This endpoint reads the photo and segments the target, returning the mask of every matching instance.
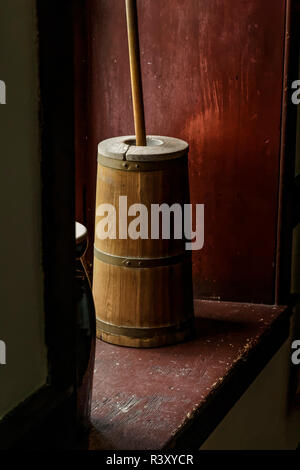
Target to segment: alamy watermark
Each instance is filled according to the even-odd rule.
[[[6,363],[6,343],[2,340],[0,340],[0,365],[5,365]]]
[[[6,104],[6,85],[4,81],[2,80],[0,80],[0,104]]]
[[[6,363],[6,343],[2,340],[0,340],[0,365],[5,365]],[[0,104],[6,104],[6,85],[4,81],[2,80],[0,80]]]
[[[201,250],[204,244],[204,204],[195,204],[195,224],[193,222],[193,205],[174,203],[171,206],[165,203],[159,204],[151,204],[150,214],[148,209],[144,204],[138,203],[133,204],[128,207],[127,196],[119,196],[118,216],[117,211],[114,205],[107,203],[103,203],[98,206],[96,210],[96,215],[103,218],[96,225],[96,235],[100,240],[111,239],[125,239],[129,238],[134,240],[139,239],[185,239],[185,250]],[[128,223],[128,217],[134,217],[134,219]],[[195,230],[191,228],[195,225]]]
[[[300,340],[294,340],[292,343],[291,348],[295,350],[292,354],[291,359],[292,363],[295,365],[299,365],[300,363]]]
[[[300,102],[300,80],[294,80],[292,83],[292,89],[296,89],[297,90],[292,93],[292,98],[291,96],[292,102],[293,104],[298,105]]]

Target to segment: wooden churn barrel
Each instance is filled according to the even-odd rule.
[[[158,136],[148,136],[146,146],[135,146],[135,135],[108,139],[98,145],[98,163],[95,232],[93,288],[97,322],[97,336],[105,341],[120,345],[138,347],[153,347],[179,342],[188,338],[193,330],[193,303],[190,252],[185,250],[183,206],[189,202],[188,167],[188,144],[180,139]]]

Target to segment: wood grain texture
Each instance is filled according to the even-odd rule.
[[[138,23],[137,4],[136,0],[125,0],[126,7],[127,29],[128,37],[129,59],[130,63],[131,85],[135,128],[136,138],[136,142],[138,146],[146,146],[146,135],[143,98],[142,79],[141,72],[140,57],[139,36]]]
[[[94,297],[97,318],[107,323],[123,327],[146,328],[158,328],[181,324],[191,317],[193,313],[191,283],[189,264],[178,263],[170,266],[140,269],[113,266],[94,259]],[[127,345],[146,346],[161,345],[176,341],[177,336],[171,334],[167,342],[162,338],[158,338],[158,342],[151,334],[150,341],[143,342],[137,341],[130,341]],[[119,339],[115,344],[120,344]],[[190,336],[185,333],[184,337]],[[98,338],[101,332],[98,331]],[[126,345],[126,341],[121,343]]]
[[[196,336],[193,341],[163,348],[137,350],[113,346],[97,340],[92,410],[92,429],[89,445],[91,449],[108,449],[121,450],[177,448],[196,449],[223,417],[287,337],[289,329],[289,314],[286,307],[206,301],[195,301]]]
[[[205,203],[205,245],[201,251],[194,253],[194,296],[269,303],[274,302],[274,289],[275,249],[279,160],[285,5],[283,0],[230,0],[186,0],[184,9],[180,0],[144,0],[139,9],[141,58],[147,128],[148,133],[176,136],[190,143],[190,174],[192,203]],[[124,0],[87,0],[88,28],[88,68],[89,72],[88,141],[88,154],[86,191],[87,199],[86,223],[93,234],[97,146],[101,140],[117,135],[133,134],[133,128]]]
[[[179,158],[177,162],[171,164],[169,169],[160,171],[130,172],[109,168],[99,165],[98,174],[96,207],[102,203],[110,203],[116,208],[116,235],[118,238],[120,232],[119,215],[121,211],[118,197],[127,196],[127,212],[130,205],[143,203],[148,208],[148,228],[149,238],[133,240],[128,237],[125,239],[115,239],[107,238],[102,240],[95,236],[95,246],[102,251],[113,255],[137,258],[155,258],[167,256],[173,256],[184,252],[185,248],[185,244],[183,239],[176,239],[172,238],[173,233],[172,226],[170,231],[171,235],[171,239],[162,239],[161,234],[159,239],[155,240],[150,238],[151,232],[151,204],[161,204],[165,203],[171,206],[176,203],[184,204],[189,202],[188,186],[187,161]],[[134,216],[122,217],[124,224],[128,227]],[[96,216],[96,224],[103,218],[99,216]]]

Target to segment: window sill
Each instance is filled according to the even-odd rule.
[[[92,410],[92,428],[89,438],[89,449],[124,450],[179,448],[199,448],[202,444],[279,348],[288,336],[290,311],[287,307],[251,304],[196,300],[195,304],[196,326],[197,335],[194,340],[173,346],[151,349],[136,349],[114,346],[97,340]]]

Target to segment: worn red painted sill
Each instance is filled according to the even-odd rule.
[[[287,307],[251,304],[196,300],[195,304],[196,318],[196,336],[194,340],[179,345],[152,349],[133,349],[111,345],[97,340],[92,410],[92,430],[89,437],[89,448],[123,450],[147,449],[156,450],[167,448],[198,448],[204,441],[258,374],[288,336],[290,311]]]

